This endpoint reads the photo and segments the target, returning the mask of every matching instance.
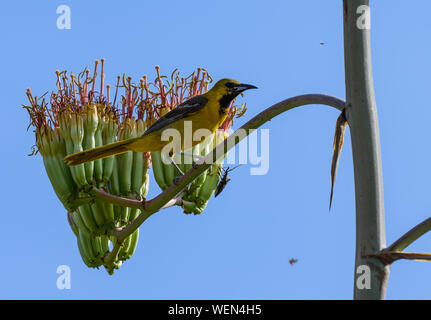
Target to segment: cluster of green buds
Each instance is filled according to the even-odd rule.
[[[87,68],[77,75],[57,71],[57,90],[51,93],[50,98],[33,96],[29,88],[27,94],[30,104],[24,106],[29,114],[36,138],[36,144],[32,154],[40,153],[49,179],[57,196],[67,211],[68,222],[77,239],[78,248],[83,261],[89,268],[104,266],[110,275],[133,255],[138,244],[139,228],[126,238],[112,259],[112,254],[116,239],[111,230],[125,227],[138,217],[142,210],[118,205],[100,199],[94,195],[93,188],[101,188],[112,195],[132,199],[143,200],[147,196],[149,185],[149,169],[152,163],[155,180],[163,190],[173,183],[175,172],[173,165],[162,162],[160,153],[129,152],[69,167],[65,163],[63,159],[67,155],[122,140],[142,135],[149,126],[160,117],[187,99],[206,92],[211,79],[207,72],[200,68],[184,79],[176,69],[170,77],[160,76],[159,67],[156,67],[157,75],[153,82],[148,82],[146,76],[142,77],[138,83],[132,83],[131,77],[118,76],[113,100],[110,99],[110,85],[104,85],[104,60],[100,59],[101,71],[98,77],[99,60],[95,62],[94,72],[90,72]],[[215,189],[220,178],[222,158],[219,163],[215,164],[195,180],[183,194],[182,205],[186,213],[202,213]],[[244,114],[245,106],[232,106],[229,112],[229,117],[218,132],[193,148],[190,153],[203,156],[225,137],[234,117]],[[192,167],[179,160],[179,166],[184,172]],[[117,101],[120,87],[124,92]],[[96,82],[100,82],[97,89]]]

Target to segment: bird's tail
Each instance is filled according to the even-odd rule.
[[[124,153],[133,150],[131,147],[132,143],[138,138],[129,139],[112,143],[107,145],[98,147],[69,155],[64,158],[64,159],[68,166],[72,166],[91,161],[104,158],[118,154]]]

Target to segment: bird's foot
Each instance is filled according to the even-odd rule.
[[[179,176],[175,176],[173,180],[173,184],[178,185],[180,180],[181,180],[182,176],[183,175]]]
[[[173,183],[175,185],[179,185],[179,183],[180,181],[183,176],[176,176],[175,178],[174,176]],[[186,192],[190,191],[190,187],[191,189],[192,182],[190,183],[182,190]]]

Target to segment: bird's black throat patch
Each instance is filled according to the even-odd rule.
[[[219,114],[222,115],[227,113],[228,109],[229,106],[231,102],[238,94],[239,93],[230,93],[223,96],[222,97],[219,101],[220,108],[219,110]]]

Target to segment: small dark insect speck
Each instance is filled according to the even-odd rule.
[[[292,266],[298,262],[298,259],[292,258],[289,260],[290,265]]]

